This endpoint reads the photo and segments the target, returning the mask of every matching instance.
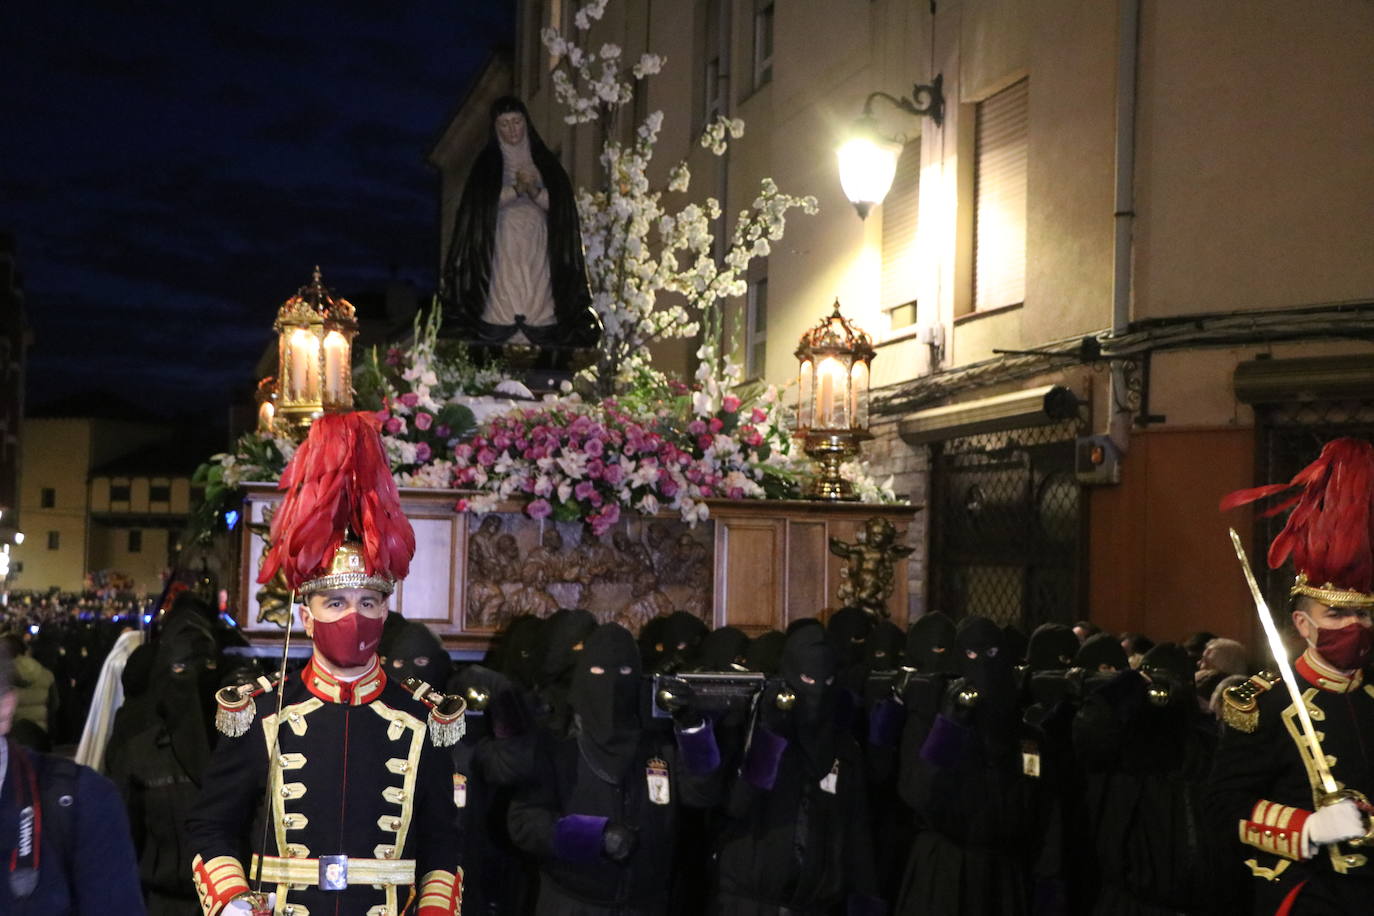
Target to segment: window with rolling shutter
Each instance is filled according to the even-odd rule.
[[[975,152],[974,309],[981,310],[1022,303],[1025,297],[1027,168],[1028,136],[1028,80],[1023,80],[977,104]]]
[[[917,233],[919,202],[920,143],[919,139],[906,143],[899,157],[892,187],[882,205],[882,250],[881,305],[890,318],[890,329],[895,330],[913,323],[917,293]]]

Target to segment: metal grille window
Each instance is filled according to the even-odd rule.
[[[974,239],[974,309],[981,310],[1022,303],[1025,297],[1028,126],[1028,80],[1023,80],[977,104],[974,173],[975,216]]]
[[[1078,420],[1058,424],[950,440],[937,446],[933,454],[932,505],[938,516],[931,523],[931,608],[958,618],[975,614],[1029,631],[1045,621],[1071,622],[1081,616],[1084,501],[1074,474],[1074,440],[1084,429]]]
[[[892,187],[882,206],[882,256],[881,297],[882,309],[889,315],[889,330],[898,330],[916,322],[917,240],[921,147],[918,139],[906,144],[899,158]]]

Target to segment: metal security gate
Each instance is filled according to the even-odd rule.
[[[1318,457],[1324,444],[1334,438],[1351,436],[1374,441],[1374,399],[1286,402],[1256,405],[1257,447],[1256,484],[1275,483],[1290,480],[1295,474]],[[1272,571],[1264,560],[1264,552],[1286,522],[1287,512],[1276,517],[1257,518],[1255,531],[1256,557],[1251,559],[1271,606],[1277,612],[1288,607],[1288,591],[1292,584],[1292,570],[1288,566]]]
[[[1083,601],[1083,551],[1086,505],[1074,473],[1075,439],[1083,430],[1079,420],[949,440],[933,447],[930,608],[956,618],[979,614],[1004,625],[1013,623],[1027,632],[1045,621],[1069,623],[1080,618]]]

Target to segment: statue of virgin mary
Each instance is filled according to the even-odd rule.
[[[517,98],[506,96],[492,105],[490,139],[470,171],[458,208],[442,280],[446,324],[452,334],[487,344],[529,343],[541,346],[588,347],[597,341],[597,321],[591,309],[576,206],[570,178],[529,121],[527,110]]]

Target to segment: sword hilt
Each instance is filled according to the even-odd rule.
[[[1318,798],[1318,808],[1330,806],[1345,800],[1352,800],[1360,811],[1365,828],[1365,832],[1362,836],[1346,841],[1348,845],[1359,846],[1374,845],[1374,806],[1369,801],[1367,796],[1358,790],[1351,788],[1342,788],[1332,792],[1325,793]]]

